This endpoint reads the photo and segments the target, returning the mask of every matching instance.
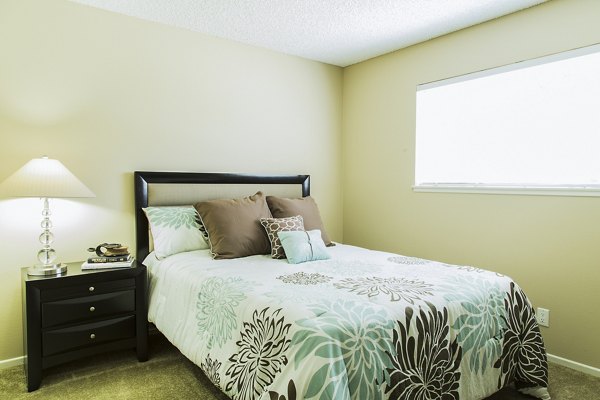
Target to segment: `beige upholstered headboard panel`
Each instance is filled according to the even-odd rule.
[[[224,198],[234,198],[248,196],[260,191],[267,195],[272,195],[282,197],[302,197],[310,195],[310,175],[271,176],[216,173],[145,172],[135,171],[134,176],[136,231],[136,258],[141,261],[145,258],[151,249],[151,243],[148,222],[142,208],[150,206],[192,205],[200,201]]]
[[[235,198],[249,196],[261,191],[266,195],[271,195],[281,197],[302,197],[302,189],[301,185],[295,184],[274,184],[270,185],[260,184],[171,184],[159,183],[159,184],[148,184],[148,206],[155,206],[180,205],[192,205],[200,201],[211,200],[225,198]]]

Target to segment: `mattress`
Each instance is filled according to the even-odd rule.
[[[229,260],[212,260],[208,249],[176,254],[159,261],[151,253],[144,262],[148,266],[150,287],[149,319],[183,354],[200,367],[211,381],[232,399],[482,399],[510,384],[538,398],[549,399],[546,353],[530,302],[520,287],[509,277],[470,266],[460,266],[339,244],[328,249],[332,259],[295,264],[261,255]]]

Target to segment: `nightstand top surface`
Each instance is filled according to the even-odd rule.
[[[139,268],[143,268],[143,264],[135,260],[132,267],[122,268],[113,268],[86,270],[82,270],[81,266],[84,261],[80,261],[65,263],[68,267],[66,273],[60,275],[38,276],[32,276],[26,274],[29,267],[25,267],[21,268],[21,272],[22,278],[26,281],[45,281],[68,277],[91,275],[104,272],[125,271],[131,271]]]

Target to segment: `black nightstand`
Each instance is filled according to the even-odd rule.
[[[25,367],[28,391],[36,390],[40,385],[44,369],[76,359],[119,349],[136,348],[138,361],[142,362],[148,360],[147,283],[146,267],[137,260],[132,268],[92,270],[81,270],[81,262],[68,264],[68,270],[65,275],[45,277],[27,276],[27,268],[22,268],[22,290]]]

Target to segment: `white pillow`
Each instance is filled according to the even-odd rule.
[[[161,259],[171,255],[183,252],[210,248],[204,239],[200,230],[200,218],[194,206],[185,206],[148,207],[143,209],[148,219],[154,243],[154,251],[157,258]]]

